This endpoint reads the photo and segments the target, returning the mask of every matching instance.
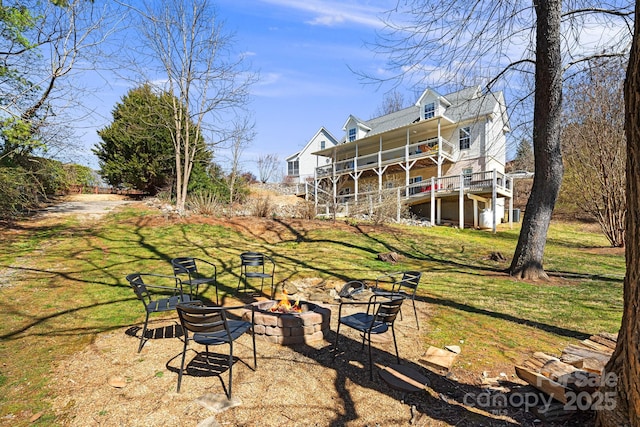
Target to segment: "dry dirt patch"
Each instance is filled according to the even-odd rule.
[[[460,425],[477,425],[488,421],[495,425],[510,425],[510,417],[496,416],[450,403],[461,400],[465,390],[479,392],[477,387],[466,385],[453,375],[448,378],[432,373],[415,363],[423,353],[419,332],[415,327],[413,316],[407,315],[398,321],[396,330],[402,363],[428,376],[431,385],[426,391],[407,394],[391,388],[375,374],[373,382],[369,378],[367,352],[360,349],[360,337],[348,330],[341,332],[340,347],[343,351],[334,358],[333,345],[335,334],[331,332],[322,341],[312,344],[284,346],[257,340],[258,367],[255,372],[249,367],[252,363],[250,337],[246,335],[236,343],[233,351],[238,357],[233,369],[233,396],[236,406],[218,412],[204,406],[201,401],[224,401],[222,382],[228,386],[228,370],[221,377],[184,375],[181,393],[176,393],[177,375],[183,343],[175,334],[176,326],[175,319],[155,320],[151,326],[159,338],[148,341],[140,354],[136,353],[139,327],[124,328],[102,335],[85,350],[57,364],[53,374],[52,393],[57,396],[52,405],[65,426],[116,425],[139,426],[193,426],[197,425],[260,426],[408,426],[443,426],[456,422]],[[396,364],[392,341],[375,342],[374,361],[378,366]],[[332,311],[332,332],[336,330],[337,305],[330,305]],[[427,305],[419,305],[420,314],[423,319],[429,317]],[[225,354],[226,348],[212,347],[211,352]],[[189,352],[187,362],[196,354]]]
[[[74,215],[79,217],[84,221],[97,219],[115,209],[135,202],[126,196],[107,194],[78,194],[65,196],[61,201],[44,209],[39,215],[41,217],[56,217]]]

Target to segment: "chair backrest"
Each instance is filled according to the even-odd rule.
[[[248,266],[257,267],[264,266],[265,262],[265,257],[262,253],[254,252],[245,252],[240,255],[242,266]]]
[[[225,309],[221,307],[206,306],[199,304],[182,303],[176,306],[182,327],[185,331],[189,331],[193,333],[199,333],[218,332],[224,330],[229,334]]]
[[[139,299],[146,305],[150,302],[152,298],[150,293],[145,284],[141,273],[134,273],[126,276],[126,280],[128,281],[130,285],[133,289],[138,299]]]
[[[402,278],[398,283],[398,291],[403,288],[410,289],[411,293],[415,293],[420,281],[422,273],[417,271],[407,271],[403,273]]]
[[[400,311],[404,298],[400,297],[395,297],[376,297],[376,302],[379,302],[378,308],[375,315],[375,321],[382,322],[391,325],[393,324],[397,316]]]
[[[179,274],[197,274],[197,269],[196,260],[192,257],[179,257],[171,260],[173,268],[174,274],[178,275]]]

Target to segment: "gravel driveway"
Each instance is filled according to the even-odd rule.
[[[67,197],[65,201],[45,208],[41,213],[45,216],[81,215],[85,219],[96,219],[101,217],[113,210],[119,207],[134,203],[134,201],[123,196],[117,195],[89,194],[83,194],[79,195],[71,195]]]

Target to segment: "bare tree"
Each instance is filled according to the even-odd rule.
[[[229,190],[229,203],[233,203],[236,198],[236,189],[241,172],[240,165],[243,152],[255,137],[255,124],[247,117],[233,123],[235,124],[230,138],[230,171],[227,177],[227,181]]]
[[[280,166],[280,161],[277,155],[273,154],[268,154],[259,157],[257,161],[259,180],[263,183],[268,182],[277,172]]]
[[[255,75],[248,71],[243,56],[232,53],[233,40],[232,35],[226,32],[210,0],[193,0],[176,2],[171,0],[144,1],[142,9],[136,9],[140,17],[139,28],[142,45],[132,58],[137,70],[146,81],[164,81],[164,89],[172,95],[175,102],[168,107],[173,111],[173,121],[176,170],[176,208],[180,213],[184,210],[188,186],[200,138],[204,138],[210,146],[221,143],[229,130],[225,129],[226,123],[232,123],[234,112],[247,106],[250,86],[255,80]],[[195,130],[190,128],[190,123],[194,123]]]
[[[388,68],[396,73],[373,79],[379,83],[389,80],[434,86],[457,84],[464,86],[487,82],[487,89],[492,90],[508,82],[510,87],[529,87],[524,77],[534,76],[533,140],[535,161],[535,173],[532,191],[528,202],[518,243],[508,272],[517,277],[534,279],[547,277],[543,267],[543,258],[547,232],[562,179],[563,171],[559,136],[562,99],[562,80],[565,72],[576,67],[589,57],[608,57],[620,55],[628,45],[632,19],[629,4],[621,4],[607,8],[584,1],[541,0],[532,4],[519,1],[472,2],[456,0],[444,4],[436,1],[410,0],[400,3],[386,16],[386,27],[374,48],[388,57]],[[599,31],[599,41],[588,48],[584,40],[594,28],[609,27],[607,32]],[[510,108],[526,106],[527,93],[520,93]],[[522,117],[531,117],[530,111],[525,110]]]
[[[640,346],[640,266],[640,191],[640,26],[635,25],[634,34],[624,88],[625,102],[626,162],[626,190],[627,212],[625,223],[626,231],[626,244],[625,248],[626,266],[623,295],[624,302],[621,327],[618,334],[616,348],[603,374],[604,384],[600,390],[603,396],[612,397],[612,401],[606,410],[597,411],[596,425],[603,427],[626,426],[640,426]],[[636,23],[640,22],[640,1],[635,2],[635,17]]]
[[[535,86],[533,126],[534,166],[535,170],[532,190],[526,206],[525,214],[518,242],[509,270],[512,275],[528,279],[548,278],[543,268],[544,249],[546,245],[546,238],[552,214],[559,191],[563,173],[560,139],[560,124],[562,101],[562,69],[560,28],[561,24],[561,0],[543,0],[535,4],[536,16]]]
[[[71,135],[64,111],[82,104],[82,88],[71,77],[84,70],[97,68],[99,47],[113,31],[117,22],[110,5],[99,8],[92,2],[84,0],[48,2],[28,1],[18,7],[28,9],[28,26],[21,35],[25,43],[18,43],[4,36],[0,40],[0,61],[3,71],[0,81],[0,118],[5,145],[0,156],[12,155],[18,152],[29,153],[38,148],[46,149],[69,139]]]
[[[394,89],[393,91],[386,93],[381,105],[378,108],[375,113],[376,117],[387,115],[397,111],[399,111],[406,107],[404,97],[402,93]]]
[[[566,87],[564,125],[562,136],[562,144],[565,162],[565,177],[559,198],[575,205],[578,209],[595,219],[612,246],[624,247],[624,223],[626,210],[625,179],[626,145],[624,130],[624,64],[621,60],[607,62],[595,61],[586,73],[574,79]]]

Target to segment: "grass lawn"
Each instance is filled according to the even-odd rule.
[[[314,277],[334,280],[371,279],[385,273],[411,269],[424,272],[417,298],[430,305],[432,316],[421,320],[422,346],[459,344],[464,348],[453,369],[471,374],[506,369],[538,350],[558,355],[563,347],[598,332],[617,332],[621,320],[623,279],[625,268],[624,252],[607,248],[607,241],[592,225],[552,222],[545,257],[545,269],[553,276],[550,282],[523,282],[514,280],[502,272],[509,264],[490,260],[490,252],[499,252],[510,259],[518,239],[518,227],[501,226],[498,233],[442,227],[425,228],[401,226],[375,227],[367,223],[246,219],[219,221],[203,218],[169,221],[156,211],[128,208],[90,228],[74,220],[34,223],[22,229],[0,230],[0,304],[3,320],[0,324],[0,425],[56,425],[56,419],[49,409],[48,376],[56,362],[82,348],[103,332],[143,322],[142,307],[125,281],[125,274],[137,271],[171,274],[170,258],[188,255],[209,259],[217,265],[221,290],[228,293],[236,289],[239,253],[249,249],[269,253],[277,261],[277,281]],[[377,253],[395,251],[403,257],[396,266],[377,260]],[[32,424],[29,417],[42,413]]]

